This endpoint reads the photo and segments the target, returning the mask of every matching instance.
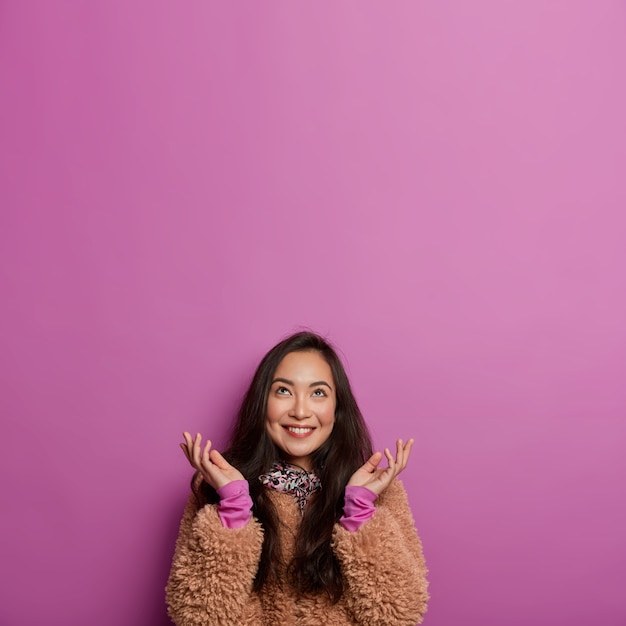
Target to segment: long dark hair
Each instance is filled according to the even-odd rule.
[[[343,583],[340,568],[331,547],[332,530],[342,514],[345,487],[350,477],[372,454],[371,440],[342,363],[333,347],[321,336],[309,331],[291,335],[272,348],[261,361],[245,394],[235,422],[229,445],[223,454],[226,459],[243,474],[250,486],[254,514],[264,527],[264,541],[259,566],[253,587],[258,592],[269,581],[280,583],[277,569],[281,559],[278,516],[267,490],[257,478],[268,471],[280,455],[280,451],[271,440],[266,429],[266,412],[269,393],[274,373],[285,356],[293,352],[315,351],[323,357],[330,367],[336,388],[335,422],[330,437],[313,455],[313,468],[321,480],[322,488],[312,496],[306,506],[296,541],[294,560],[288,564],[289,584],[302,593],[315,593],[324,592],[336,603],[343,594]],[[217,502],[218,498],[214,490],[203,480],[196,494],[202,502]]]

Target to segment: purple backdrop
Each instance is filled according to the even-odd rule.
[[[404,477],[431,570],[432,601],[427,626],[623,626],[626,622],[626,506],[623,493],[626,476],[626,214],[626,7],[623,2],[578,0],[296,3],[26,2],[0,2],[0,173],[2,501],[0,624],[165,626],[163,589],[191,472],[177,444],[183,429],[200,430],[222,444],[235,406],[260,355],[285,334],[305,325],[328,335],[340,347],[378,446],[413,435],[418,445]]]

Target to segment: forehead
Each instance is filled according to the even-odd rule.
[[[274,376],[296,380],[313,380],[317,381],[322,380],[329,382],[333,381],[332,371],[329,365],[322,355],[316,351],[299,351],[287,354],[278,365]]]

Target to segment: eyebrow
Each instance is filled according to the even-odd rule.
[[[309,386],[309,388],[320,386],[327,386],[332,392],[332,388],[326,381],[318,381],[312,382]],[[272,380],[272,384],[277,382],[281,382],[291,386],[295,386],[294,382],[288,379],[282,378],[276,378]]]

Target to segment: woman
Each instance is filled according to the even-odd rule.
[[[166,593],[169,614],[178,626],[230,626],[271,624],[275,626],[411,625],[421,622],[428,600],[425,563],[403,486],[396,478],[407,465],[413,440],[396,442],[395,458],[386,448],[387,468],[380,468],[382,452],[372,453],[371,442],[344,369],[334,349],[319,335],[302,331],[277,344],[261,361],[242,403],[228,449],[222,455],[200,437],[184,433],[183,451],[196,472],[192,483],[193,491],[183,516]]]

